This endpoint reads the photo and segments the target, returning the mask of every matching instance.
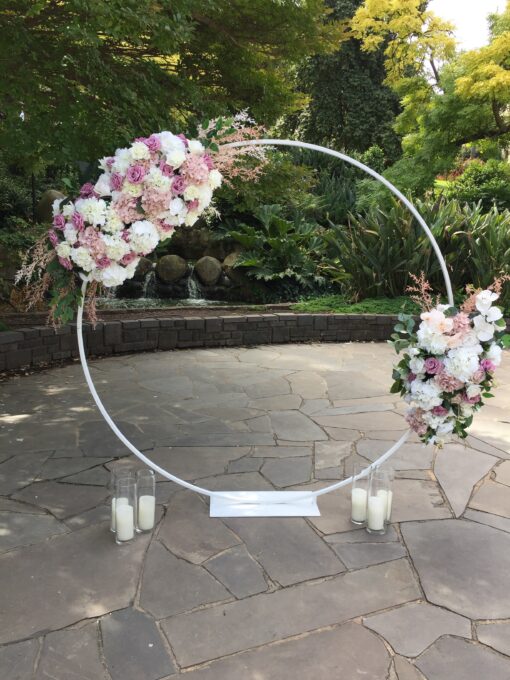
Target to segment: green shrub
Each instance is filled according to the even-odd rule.
[[[494,206],[501,208],[510,208],[510,165],[506,162],[491,159],[486,162],[475,160],[469,162],[461,175],[450,182],[443,190],[446,197],[460,202],[473,203],[481,202],[483,208],[486,212]]]

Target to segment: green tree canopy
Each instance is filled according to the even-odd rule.
[[[135,136],[170,127],[182,129],[201,116],[248,107],[260,122],[270,123],[294,105],[296,97],[287,76],[288,67],[307,54],[325,49],[335,33],[335,25],[323,22],[324,6],[320,0],[192,0],[5,0],[0,11],[2,38],[0,49],[0,142],[4,150],[31,171],[41,163],[60,163],[78,159],[92,160]]]

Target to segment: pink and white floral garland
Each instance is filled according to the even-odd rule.
[[[118,149],[112,157],[103,158],[98,165],[103,172],[95,184],[85,184],[80,191],[80,198],[74,201],[56,200],[53,206],[53,226],[48,235],[61,265],[107,287],[114,287],[133,277],[140,257],[150,254],[162,240],[169,239],[177,225],[193,225],[211,203],[213,191],[221,185],[222,177],[202,142],[166,131],[135,140],[129,148]]]
[[[394,367],[392,393],[400,393],[411,407],[407,412],[406,420],[424,443],[431,443],[441,446],[453,433],[463,438],[467,436],[466,430],[472,422],[474,414],[492,394],[495,370],[501,363],[502,347],[507,345],[509,336],[505,336],[505,323],[501,309],[492,305],[500,295],[490,290],[484,290],[472,295],[471,304],[463,305],[465,309],[473,308],[470,313],[442,304],[422,313],[418,331],[414,331],[414,321],[410,315],[401,314],[391,342],[398,353],[403,350],[403,359]]]

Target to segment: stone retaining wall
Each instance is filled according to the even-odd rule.
[[[363,341],[383,341],[389,338],[396,320],[396,316],[372,315],[270,313],[233,316],[156,318],[133,320],[99,322],[94,329],[89,323],[84,325],[85,345],[90,356],[102,356],[141,351],[170,350],[183,348],[237,346],[293,342],[323,341],[330,342]],[[0,370],[5,371],[51,364],[78,356],[75,323],[55,329],[46,326],[26,328],[0,333]]]

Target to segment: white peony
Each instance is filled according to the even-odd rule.
[[[445,371],[451,376],[463,382],[468,382],[471,378],[473,374],[479,367],[479,360],[478,353],[474,352],[478,348],[469,348],[461,347],[450,351],[444,360]]]
[[[73,245],[77,240],[78,235],[77,231],[72,224],[66,224],[63,231],[65,240],[70,244]]]
[[[121,260],[131,249],[129,244],[125,240],[118,236],[103,235],[102,238],[105,244],[106,248],[106,256],[112,260]]]
[[[482,315],[478,315],[473,319],[473,323],[476,335],[479,341],[486,342],[492,340],[495,330],[495,326],[487,321]]]
[[[188,143],[188,149],[191,154],[196,155],[202,155],[205,150],[203,144],[198,140],[190,140]]]
[[[130,149],[125,148],[121,148],[116,150],[111,170],[112,172],[116,172],[124,175],[129,167],[132,163],[132,157]]]
[[[72,249],[70,255],[71,259],[74,263],[85,271],[88,272],[95,268],[95,263],[88,250],[85,247],[81,246],[78,248]]]
[[[110,177],[107,173],[103,173],[99,178],[94,186],[95,192],[100,196],[108,196],[111,194],[110,185]]]
[[[128,230],[130,237],[130,246],[133,251],[142,255],[152,252],[159,243],[159,235],[157,230],[153,223],[147,220],[135,221]]]
[[[424,382],[420,380],[416,380],[411,383],[411,387],[410,391],[412,399],[419,407],[425,410],[430,410],[434,407],[442,404],[441,389],[432,381]]]
[[[489,290],[484,290],[476,295],[476,307],[482,314],[486,314],[494,301],[498,299],[499,295]]]
[[[178,151],[185,152],[185,144],[183,140],[179,137],[168,131],[165,131],[158,134],[161,144],[161,148],[164,154],[168,154],[173,151]]]
[[[71,246],[65,241],[58,244],[55,249],[58,256],[65,259],[69,258],[71,251]]]
[[[94,226],[103,226],[106,221],[107,206],[104,200],[95,198],[87,198],[83,199],[77,199],[75,206],[77,211],[80,212],[85,220]]]
[[[212,169],[209,174],[209,178],[208,182],[211,189],[215,189],[221,186],[223,178],[221,174],[217,169]]]
[[[146,144],[142,142],[138,141],[132,144],[130,149],[133,160],[150,160],[150,151]]]
[[[502,348],[498,345],[496,343],[492,343],[486,353],[485,357],[493,362],[495,366],[499,366],[501,364],[502,352]]]
[[[125,281],[127,272],[125,268],[116,263],[112,263],[107,267],[101,270],[100,279],[105,287],[115,287],[121,285]]]
[[[186,158],[186,154],[183,150],[179,149],[174,149],[169,151],[166,155],[167,161],[169,165],[175,169],[180,167]]]

